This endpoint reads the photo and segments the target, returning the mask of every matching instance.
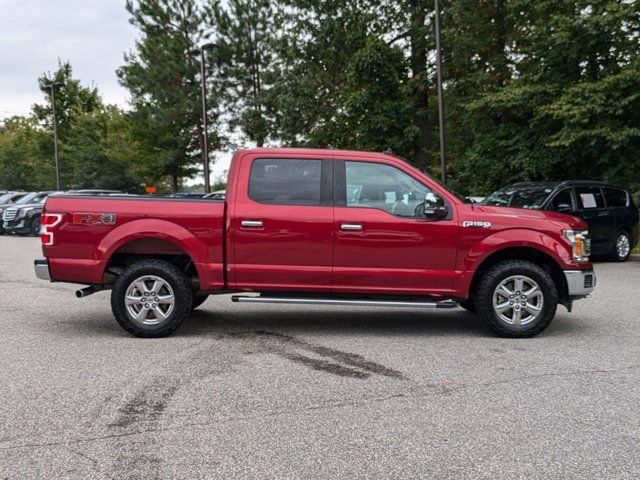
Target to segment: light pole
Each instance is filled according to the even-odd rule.
[[[202,120],[202,133],[203,137],[202,154],[202,158],[204,174],[204,185],[205,193],[211,193],[210,180],[208,146],[209,148],[208,139],[207,112],[206,97],[206,79],[205,56],[205,51],[217,48],[217,45],[213,43],[202,44],[199,48],[193,49],[189,51],[190,54],[200,57],[200,69],[201,91],[202,112],[201,116]]]
[[[441,40],[440,17],[440,0],[434,0],[435,18],[436,55],[437,65],[437,81],[438,103],[439,129],[440,164],[441,170],[441,179],[444,185],[446,181],[446,166],[445,143],[444,116],[444,102],[443,97],[442,74]]]
[[[57,119],[55,101],[55,89],[64,87],[64,83],[59,82],[55,82],[44,86],[49,90],[51,99],[52,109],[53,122],[54,144],[55,169],[56,171],[56,189],[60,191],[60,173],[59,156],[58,133]]]

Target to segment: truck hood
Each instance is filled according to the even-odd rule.
[[[473,204],[472,207],[477,214],[501,220],[501,223],[505,221],[514,223],[531,222],[553,222],[559,225],[566,225],[568,228],[576,230],[586,230],[588,227],[586,223],[579,218],[570,215],[542,210],[527,209]]]

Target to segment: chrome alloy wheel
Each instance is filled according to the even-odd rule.
[[[539,315],[542,310],[544,302],[544,296],[538,284],[532,279],[526,276],[520,275],[515,275],[507,278],[500,283],[494,291],[493,298],[493,307],[495,312],[501,320],[511,325],[525,325],[535,320]]]
[[[132,320],[145,325],[156,325],[162,322],[168,318],[174,310],[175,302],[175,298],[173,290],[169,283],[157,276],[151,275],[147,275],[138,278],[131,283],[127,289],[125,297],[125,302],[127,313]]]
[[[616,244],[616,250],[617,254],[620,259],[625,259],[629,255],[631,247],[629,237],[625,234],[620,234],[617,239]]]

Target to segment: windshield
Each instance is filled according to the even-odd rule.
[[[31,193],[26,195],[19,200],[14,203],[17,204],[26,204],[31,203],[35,196],[36,198],[37,193]]]
[[[493,193],[483,200],[480,204],[488,205],[532,209],[540,209],[545,200],[553,190],[553,188],[541,186],[537,186],[527,186],[509,187],[501,189]]]
[[[13,194],[11,193],[6,194],[0,195],[0,205],[5,203],[11,198]]]

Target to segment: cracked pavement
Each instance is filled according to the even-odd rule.
[[[209,299],[173,336],[163,339],[135,339],[119,328],[110,312],[108,291],[81,300],[74,297],[75,286],[37,281],[32,272],[32,259],[40,255],[38,239],[0,236],[0,478],[156,479],[239,478],[480,478],[640,478],[640,263],[597,263],[598,286],[592,299],[576,302],[573,314],[561,307],[549,330],[534,339],[516,340],[495,338],[474,316],[460,309],[442,311],[406,309],[231,304],[228,295]]]

